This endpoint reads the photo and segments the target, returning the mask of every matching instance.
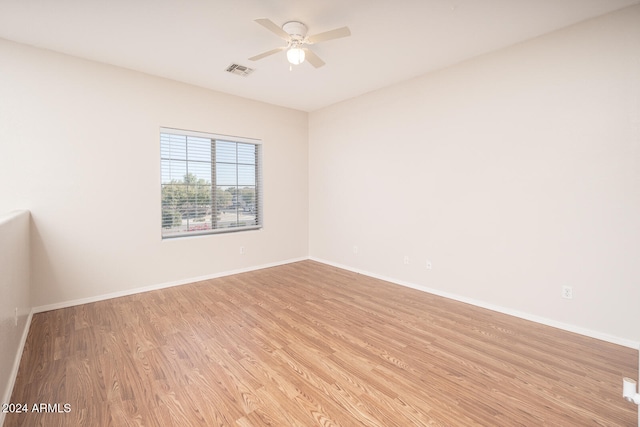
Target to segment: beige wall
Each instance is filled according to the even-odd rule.
[[[306,257],[308,253],[308,122],[306,113],[239,98],[135,72],[0,40],[0,148],[0,180],[3,184],[0,212],[21,208],[32,211],[33,306],[39,307],[207,276]],[[159,134],[160,126],[263,139],[265,217],[264,230],[161,241]],[[244,246],[246,253],[240,256],[240,246]]]
[[[640,111],[640,7],[636,6],[491,54],[320,110],[310,114],[310,256],[321,260],[500,309],[632,345],[640,342]],[[562,285],[573,286],[574,299],[561,299]],[[432,261],[433,270],[426,270],[426,260]],[[405,254],[411,264],[403,264]]]
[[[29,230],[30,226],[30,216],[28,211],[14,211],[0,215],[0,393],[1,403],[8,403],[17,372],[21,350],[27,331],[27,321],[31,311],[30,296],[30,258],[29,254],[30,240]],[[2,425],[5,413],[0,412],[0,425]]]
[[[252,101],[171,81],[0,40],[0,179],[3,185],[0,210],[31,209],[33,306],[45,306],[302,258],[306,255],[408,284],[630,342],[639,342],[638,321],[640,238],[640,66],[636,48],[640,33],[640,7],[634,7],[309,114]],[[264,140],[265,228],[261,231],[165,241],[160,240],[159,148],[158,128],[164,126],[257,138]],[[562,285],[573,286],[574,300],[559,298]]]

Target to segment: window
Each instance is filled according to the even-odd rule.
[[[261,150],[260,141],[249,139],[178,130],[165,128],[161,128],[160,138],[161,156],[162,238],[257,229],[262,227]]]

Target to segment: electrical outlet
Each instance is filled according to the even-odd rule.
[[[426,269],[431,270],[432,268],[432,263],[429,261],[427,261],[426,264]]]
[[[404,259],[404,264],[406,265],[410,264],[410,260],[409,256],[406,256],[405,254]]]
[[[566,299],[572,299],[573,297],[572,287],[570,286],[563,286],[562,289],[562,297]]]

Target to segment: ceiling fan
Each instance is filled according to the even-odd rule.
[[[287,50],[287,58],[290,64],[297,65],[307,60],[310,64],[316,68],[322,67],[326,63],[306,46],[351,35],[350,31],[348,27],[343,27],[307,37],[307,26],[301,22],[295,21],[289,21],[280,27],[268,18],[261,18],[254,21],[256,22],[287,42],[287,45],[263,53],[249,58],[249,60],[256,61],[285,50]]]

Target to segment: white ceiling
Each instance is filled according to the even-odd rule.
[[[305,111],[310,111],[492,51],[511,45],[590,18],[640,2],[638,0],[290,0],[0,0],[0,37],[19,42],[148,73],[224,92]],[[308,25],[310,35],[345,26],[351,29],[352,36],[314,45],[313,50],[328,64],[316,70],[307,62],[290,70],[284,52],[253,63],[247,58],[282,45],[283,41],[252,20],[263,17],[269,18],[279,25],[290,20],[299,20]],[[233,62],[256,69],[248,78],[230,74],[224,71]]]

